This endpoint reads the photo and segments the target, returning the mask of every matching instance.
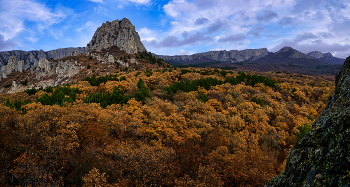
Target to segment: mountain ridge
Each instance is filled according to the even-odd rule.
[[[39,50],[25,51],[19,50],[5,51],[1,51],[0,54],[0,70],[2,66],[7,65],[9,58],[12,56],[16,57],[17,60],[24,60],[24,62],[26,66],[26,68],[37,66],[40,59],[58,59],[63,58],[67,56],[69,56],[75,53],[85,53],[85,47],[70,47],[66,48],[61,48],[53,50],[47,51]]]
[[[224,50],[220,51],[211,51],[193,54],[194,55],[177,55],[173,56],[165,55],[156,55],[156,57],[161,58],[162,58],[166,61],[174,62],[181,61],[181,60],[185,62],[184,64],[186,64],[200,62],[200,63],[214,61],[235,62],[248,61],[252,61],[260,58],[265,56],[269,53],[268,52],[267,48],[262,48],[258,49],[254,49],[236,50],[232,50],[228,51]]]

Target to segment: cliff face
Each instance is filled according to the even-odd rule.
[[[6,78],[7,75],[14,71],[22,71],[30,68],[37,67],[40,60],[43,59],[60,59],[64,57],[72,55],[76,55],[80,53],[85,53],[85,48],[83,47],[80,47],[76,48],[64,48],[48,51],[46,52],[42,50],[38,51],[23,51],[17,50],[0,52],[0,81],[2,77],[3,78]]]
[[[69,56],[75,53],[85,53],[85,47],[79,47],[77,48],[64,48],[48,51],[46,52],[42,50],[38,51],[19,51],[21,50],[6,51],[0,52],[0,67],[4,65],[7,65],[9,58],[12,56],[16,57],[17,60],[23,60],[26,68],[35,67],[37,66],[40,59],[51,59],[51,58],[55,59],[59,59],[64,57]]]
[[[179,63],[188,64],[200,62],[207,62],[214,61],[227,62],[231,62],[252,61],[258,59],[265,56],[269,53],[267,49],[265,48],[261,48],[263,49],[249,49],[243,50],[237,51],[239,50],[221,51],[212,51],[190,55],[178,55],[174,56],[160,55],[156,55],[157,58],[161,58],[169,62],[175,62]]]
[[[0,79],[1,81],[1,78],[6,78],[8,74],[9,74],[14,71],[19,72],[21,72],[26,69],[25,68],[24,60],[17,60],[15,56],[11,56],[8,60],[8,64],[4,66],[2,66],[1,70]]]
[[[115,45],[120,49],[130,54],[144,51],[146,50],[142,43],[138,34],[135,29],[135,26],[131,24],[129,20],[124,17],[121,21],[117,20],[110,22],[103,23],[103,25],[97,29],[93,36],[91,40],[87,45],[86,52],[99,51]]]
[[[319,186],[350,186],[350,111],[350,56],[345,61],[343,66],[336,78],[336,88],[332,96],[326,105],[326,107],[319,118],[312,124],[312,130],[294,146],[288,156],[285,171],[278,176],[272,179],[265,187],[280,187]]]

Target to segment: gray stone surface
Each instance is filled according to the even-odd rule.
[[[78,55],[82,53],[85,53],[85,49],[84,47],[81,47],[77,48],[65,48],[48,51],[46,52],[42,50],[38,51],[19,51],[21,50],[8,51],[0,52],[0,80],[7,77],[7,75],[14,71],[22,71],[30,68],[37,67],[41,59],[59,59],[67,56],[74,55]]]
[[[36,75],[36,79],[40,80],[42,78],[56,74],[57,74],[56,80],[54,81],[59,82],[63,79],[70,78],[78,73],[81,69],[77,62],[71,61],[65,61],[53,62],[46,59],[41,59],[40,61],[39,59],[38,67],[34,68],[33,68],[32,72]]]
[[[328,100],[325,108],[321,115],[312,125],[312,130],[303,138],[295,144],[288,156],[285,171],[278,176],[272,179],[265,187],[292,187],[335,186],[350,187],[350,178],[349,174],[350,170],[350,56],[345,61],[340,73],[336,77],[336,87],[332,97]]]
[[[318,59],[323,57],[323,54],[321,52],[317,51],[313,51],[306,54],[314,58]]]
[[[135,26],[131,24],[129,20],[125,18],[121,20],[115,20],[111,22],[108,21],[96,30],[91,40],[87,45],[86,52],[99,51],[115,45],[120,48],[119,49],[124,51],[130,54],[144,51],[146,50],[142,43],[138,34],[135,29]]]
[[[8,60],[8,64],[4,66],[2,66],[1,70],[0,79],[1,81],[1,78],[6,78],[8,74],[9,74],[14,71],[19,72],[21,72],[26,69],[25,68],[24,60],[17,60],[15,56],[11,56]]]

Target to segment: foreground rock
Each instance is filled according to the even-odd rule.
[[[340,72],[336,78],[336,88],[320,117],[312,124],[312,130],[293,147],[287,159],[285,170],[282,174],[272,179],[265,187],[283,187],[316,186],[350,186],[350,111],[350,57],[348,57],[345,62]]]
[[[87,44],[86,51],[88,52],[97,51],[101,51],[102,49],[106,49],[112,46],[117,46],[119,49],[131,54],[139,52],[142,52],[146,50],[142,43],[138,34],[135,29],[135,26],[131,24],[129,20],[124,17],[121,21],[117,20],[110,22],[108,21],[98,28],[93,36],[91,41]]]

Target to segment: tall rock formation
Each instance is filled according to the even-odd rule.
[[[157,58],[161,58],[168,62],[184,64],[192,64],[199,63],[216,61],[219,62],[236,62],[249,61],[253,61],[260,58],[265,56],[269,53],[267,49],[266,48],[263,48],[259,49],[253,49],[239,50],[235,50],[225,51],[227,50],[219,51],[212,51],[194,54],[192,55],[178,55],[174,56],[160,55],[156,55]]]
[[[98,28],[93,36],[91,41],[87,45],[86,52],[90,52],[95,50],[100,51],[107,48],[116,45],[119,49],[124,51],[130,54],[139,52],[146,51],[146,50],[142,43],[138,34],[135,29],[135,26],[131,24],[129,20],[124,17],[121,21],[115,20],[111,22],[107,21],[107,22],[102,24],[102,26]]]
[[[294,146],[288,156],[285,171],[278,176],[272,179],[265,187],[299,187],[303,186],[307,187],[320,186],[350,186],[350,56],[345,61],[343,66],[336,78],[336,87],[334,93],[327,103],[325,108],[321,115],[312,125],[312,130]]]

